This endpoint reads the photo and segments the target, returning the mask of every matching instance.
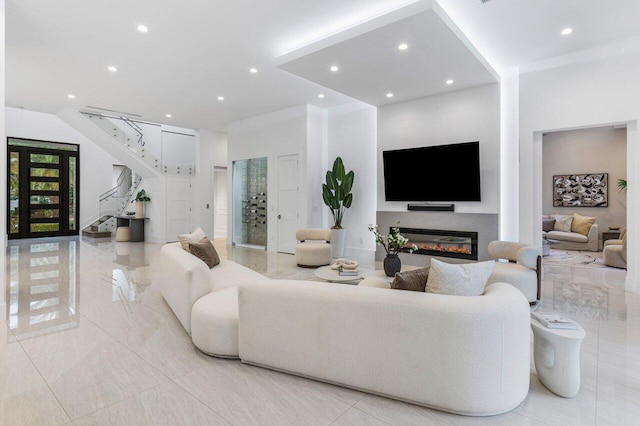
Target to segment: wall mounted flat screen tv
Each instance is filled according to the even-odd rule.
[[[389,201],[415,201],[432,202],[481,201],[479,141],[462,143],[383,151],[383,156],[385,199]]]

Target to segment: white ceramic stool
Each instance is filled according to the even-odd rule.
[[[578,325],[578,329],[549,329],[535,319],[531,317],[531,326],[534,336],[534,363],[540,382],[548,389],[559,396],[570,398],[577,394],[580,387],[580,348],[585,335],[584,329]]]

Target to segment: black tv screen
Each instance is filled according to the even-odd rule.
[[[427,202],[436,201],[440,202],[467,201],[481,201],[479,149],[479,141],[396,150],[383,151],[383,156],[385,199],[389,201],[422,201]]]

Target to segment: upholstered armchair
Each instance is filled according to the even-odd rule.
[[[486,285],[498,282],[505,282],[519,289],[527,298],[531,306],[539,302],[541,295],[542,263],[541,252],[541,248],[537,246],[521,243],[495,240],[489,243],[488,247],[488,251],[491,256],[498,260],[502,259],[508,262],[496,262]]]
[[[623,269],[627,268],[626,256],[627,254],[627,238],[626,227],[620,232],[621,239],[605,240],[603,251],[603,260],[605,265]]]
[[[330,264],[332,260],[331,235],[330,229],[321,229],[309,228],[296,231],[296,238],[298,242],[295,249],[295,257],[297,265],[301,267],[313,268]]]

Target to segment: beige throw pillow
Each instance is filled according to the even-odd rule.
[[[557,215],[554,217],[556,221],[554,225],[554,230],[558,231],[567,232],[572,232],[571,229],[572,228],[573,216],[569,215]]]
[[[391,289],[395,289],[404,290],[424,292],[430,268],[429,267],[396,273],[394,279],[391,284]]]
[[[475,263],[457,264],[450,264],[433,259],[431,259],[431,265],[425,291],[431,293],[464,296],[477,296],[482,294],[487,281],[492,272],[494,265],[494,261],[487,261]]]
[[[571,227],[571,231],[585,235],[588,235],[590,229],[597,217],[590,217],[584,216],[574,213]]]
[[[201,241],[206,235],[203,230],[198,226],[192,233],[186,234],[182,234],[178,235],[179,242],[184,250],[189,251],[189,243],[196,243]]]
[[[188,243],[189,252],[205,262],[210,269],[219,264],[220,263],[220,259],[213,245],[209,239],[206,237],[200,241],[195,243]]]

